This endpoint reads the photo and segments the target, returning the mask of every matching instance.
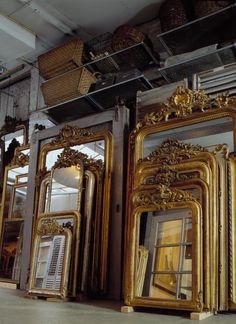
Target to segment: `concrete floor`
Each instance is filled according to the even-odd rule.
[[[190,321],[188,318],[188,314],[172,312],[171,315],[160,310],[156,310],[151,312],[138,312],[126,314],[122,314],[120,311],[120,304],[118,303],[100,301],[79,303],[65,302],[49,302],[41,300],[33,300],[25,298],[23,292],[8,289],[0,288],[0,324],[70,324],[74,323],[79,324],[119,324],[167,324],[171,323],[180,324],[196,323],[196,321]],[[230,314],[221,314],[204,320],[202,323],[207,324],[228,323],[226,324],[236,323],[236,314]]]

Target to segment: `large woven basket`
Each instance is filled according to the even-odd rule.
[[[85,68],[79,68],[56,77],[43,83],[41,87],[44,98],[45,104],[50,106],[51,105],[59,104],[59,103],[87,94],[92,83],[96,83],[96,77],[90,72]]]
[[[187,14],[184,7],[183,2],[180,0],[167,0],[160,6],[159,17],[160,19],[162,32],[164,32],[178,27],[188,22]]]
[[[122,25],[115,30],[112,37],[112,47],[114,51],[118,51],[139,43],[143,42],[145,38],[145,36],[141,31],[136,28],[132,26],[126,25]]]
[[[74,69],[82,64],[82,58],[83,54],[84,44],[79,38],[76,38],[70,41],[69,41],[58,47],[53,49],[46,53],[45,53],[38,57],[39,71],[40,75],[45,79],[49,79],[54,77],[58,75]]]
[[[195,0],[195,13],[198,18],[202,17],[216,11],[221,9],[231,4],[232,1],[222,1],[204,0]]]

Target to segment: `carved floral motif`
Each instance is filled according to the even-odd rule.
[[[152,152],[146,157],[143,159],[139,160],[139,163],[147,161],[158,163],[166,163],[171,165],[180,163],[181,161],[192,158],[196,156],[201,152],[207,152],[207,150],[199,145],[186,144],[178,140],[172,139],[168,139],[162,143],[162,145]]]
[[[183,181],[195,178],[198,176],[195,174],[190,174],[180,173],[172,169],[171,168],[168,164],[165,164],[160,166],[154,176],[149,176],[144,178],[142,182],[143,185],[147,184],[151,185],[156,184],[162,184],[168,186],[169,186],[174,183],[179,181]]]
[[[57,221],[56,220],[52,218],[47,218],[49,219],[43,219],[41,223],[40,222],[40,226],[37,230],[37,234],[41,236],[46,235],[60,235],[64,233],[64,229],[63,226],[59,225]]]
[[[229,107],[229,105],[236,102],[236,98],[229,97],[227,94],[220,95],[215,98],[212,98],[205,94],[203,90],[194,91],[183,87],[184,86],[179,86],[167,102],[163,103],[163,106],[160,111],[156,112],[152,112],[146,115],[143,120],[138,123],[136,127],[131,134],[131,143],[135,143],[134,142],[135,137],[141,128],[148,126],[156,125],[162,122],[168,121],[174,118],[180,118],[185,117],[199,111],[204,112],[213,109],[221,109]]]
[[[58,155],[58,158],[53,167],[54,169],[57,168],[64,168],[79,164],[80,161],[82,161],[85,168],[91,167],[93,166],[99,169],[99,170],[103,170],[104,164],[102,160],[96,160],[92,158],[89,158],[88,155],[70,148],[71,147],[65,147],[61,154]]]
[[[133,203],[135,207],[147,207],[153,205],[160,210],[166,209],[165,208],[166,203],[176,202],[197,201],[193,194],[187,191],[182,190],[174,188],[170,188],[167,186],[162,184],[158,184],[155,189],[151,190],[142,190],[133,196]]]
[[[29,155],[27,155],[21,152],[16,150],[15,154],[11,162],[10,161],[10,166],[14,166],[16,165],[20,167],[24,167],[27,164],[29,164]]]
[[[62,146],[69,145],[70,145],[71,141],[75,139],[78,141],[83,140],[87,137],[90,136],[94,135],[93,134],[92,132],[85,129],[82,129],[76,126],[65,125],[59,132],[58,136],[52,141],[52,144],[58,144],[60,143],[64,145]]]

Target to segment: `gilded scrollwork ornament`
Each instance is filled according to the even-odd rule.
[[[133,205],[136,207],[148,207],[154,204],[156,208],[161,210],[165,209],[165,204],[170,203],[176,202],[197,201],[193,194],[187,191],[182,190],[174,188],[171,188],[165,185],[161,184],[158,184],[155,189],[150,190],[142,190],[137,193],[133,196]]]
[[[171,164],[169,165],[177,164],[184,160],[186,160],[192,158],[196,156],[201,152],[207,152],[207,149],[198,145],[187,144],[175,139],[167,139],[167,140],[163,142],[161,146],[158,147],[146,157],[143,159],[139,159],[139,164],[146,161],[158,163],[162,163]]]
[[[159,167],[157,172],[152,176],[145,177],[140,184],[145,185],[162,184],[168,186],[169,186],[176,182],[189,180],[197,177],[197,175],[195,174],[190,174],[180,173],[172,169],[170,165],[166,164],[164,164]]]
[[[143,120],[138,123],[136,127],[131,134],[130,140],[132,145],[136,136],[139,131],[143,128],[148,126],[157,125],[162,122],[166,122],[173,119],[181,118],[186,117],[193,114],[197,112],[205,112],[214,109],[221,109],[230,107],[231,104],[236,103],[236,99],[231,97],[227,94],[218,95],[215,99],[205,94],[204,90],[191,90],[182,86],[179,86],[169,99],[165,102],[163,104],[162,108],[157,112],[153,112],[146,114]]]
[[[63,226],[59,225],[57,221],[55,219],[49,218],[47,219],[43,219],[41,223],[40,224],[39,228],[37,230],[37,234],[41,236],[46,235],[60,235],[64,233],[64,229]]]
[[[229,148],[227,144],[220,144],[216,146],[213,152],[214,154],[221,153],[224,158],[228,160],[229,156],[230,153]]]
[[[24,153],[18,150],[17,151],[16,149],[15,154],[11,162],[10,161],[10,166],[12,166],[16,165],[20,167],[24,167],[27,164],[29,164],[29,156],[28,154],[24,154]]]
[[[58,155],[58,158],[53,167],[54,169],[59,168],[64,168],[79,164],[82,161],[85,168],[91,167],[95,167],[99,170],[103,171],[104,165],[103,161],[101,159],[97,160],[92,158],[89,158],[88,155],[78,151],[70,148],[71,147],[65,147],[62,152]]]
[[[77,127],[77,126],[66,125],[61,129],[60,130],[58,135],[52,142],[53,145],[57,144],[61,144],[64,146],[69,146],[73,140],[80,141],[82,141],[93,135],[93,134],[91,131]]]

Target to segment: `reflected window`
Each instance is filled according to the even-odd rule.
[[[192,225],[191,210],[182,210],[159,212],[150,212],[141,216],[140,235],[140,240],[139,244],[144,246],[149,252],[149,254],[145,276],[144,285],[142,291],[142,296],[146,296],[156,298],[178,300],[176,299],[188,300],[192,300]]]
[[[54,236],[42,236],[39,246],[39,250],[38,254],[36,276],[35,281],[35,288],[43,288],[47,289],[60,290],[61,286],[61,279],[63,268],[64,257],[65,249],[65,236],[61,235]]]

